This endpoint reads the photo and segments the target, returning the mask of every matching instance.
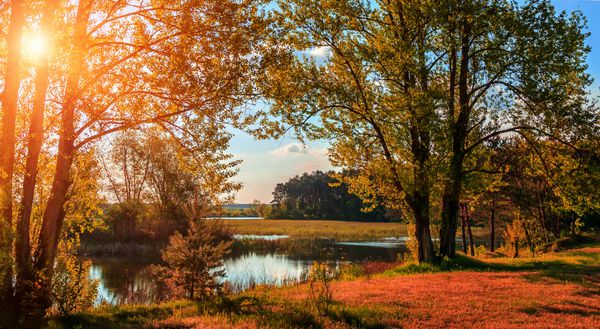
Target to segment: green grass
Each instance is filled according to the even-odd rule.
[[[600,253],[583,252],[571,249],[580,248],[600,247],[600,237],[588,235],[575,238],[562,239],[562,245],[571,248],[570,250],[541,254],[536,257],[521,257],[517,258],[507,257],[501,257],[482,259],[474,258],[460,254],[455,259],[444,259],[438,264],[424,264],[408,263],[387,271],[383,275],[387,276],[458,271],[464,271],[513,272],[518,271],[535,273],[526,277],[532,280],[550,278],[566,282],[571,282],[587,286],[596,278],[600,277]]]
[[[403,223],[391,222],[387,223],[371,222],[363,222],[320,220],[291,220],[269,219],[266,220],[258,219],[256,220],[227,220],[226,223],[235,234],[261,235],[287,235],[291,237],[302,238],[330,238],[340,241],[367,241],[380,239],[388,237],[398,237],[407,236],[407,225]],[[472,232],[477,239],[487,239],[488,230],[484,228],[474,227]]]
[[[188,301],[176,301],[154,305],[133,305],[111,306],[107,305],[95,308],[89,311],[62,317],[57,317],[51,320],[48,326],[50,328],[74,328],[78,327],[85,328],[137,328],[147,324],[150,320],[161,319],[165,319],[175,315],[192,316],[198,314],[199,308],[199,304]]]
[[[375,223],[355,222],[320,220],[232,220],[226,222],[235,234],[270,235],[288,235],[292,237],[307,238],[331,238],[341,241],[361,241],[377,239],[388,237],[398,237],[407,235],[406,225],[399,223]]]

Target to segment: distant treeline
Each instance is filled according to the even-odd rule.
[[[285,183],[277,184],[273,193],[272,209],[266,217],[276,219],[317,219],[359,221],[390,221],[398,217],[379,205],[370,211],[364,211],[367,207],[359,197],[350,193],[346,184],[340,182],[332,176],[336,173],[332,171],[326,172],[317,171],[295,176]],[[346,175],[351,173],[345,171]]]

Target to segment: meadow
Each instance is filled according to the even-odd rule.
[[[403,223],[393,222],[365,222],[343,221],[321,220],[293,220],[271,219],[257,219],[255,220],[227,220],[226,223],[234,234],[249,235],[283,235],[295,238],[329,238],[338,241],[370,241],[393,237],[407,237],[407,225]],[[487,238],[490,230],[479,227],[472,227],[474,237],[481,239]],[[432,225],[435,237],[436,227]]]
[[[258,219],[256,220],[230,220],[226,221],[234,234],[261,235],[286,235],[291,237],[312,238],[330,238],[340,241],[359,241],[372,240],[390,237],[398,237],[407,235],[406,224],[394,222],[382,222],[374,223],[343,221],[319,220],[290,220],[268,219]]]

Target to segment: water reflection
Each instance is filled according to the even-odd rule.
[[[275,254],[260,255],[254,252],[250,252],[239,257],[228,259],[224,262],[224,267],[226,271],[225,281],[228,281],[234,291],[239,291],[247,289],[257,285],[268,284],[281,285],[303,281],[311,262],[307,261],[290,259],[290,256]]]
[[[98,295],[96,301],[97,304],[105,303],[112,304],[145,304],[153,301],[156,287],[148,266],[159,262],[159,260],[151,259],[142,259],[134,260],[127,258],[98,258],[93,260],[93,264],[90,270],[90,278],[98,280]]]
[[[395,261],[400,254],[406,251],[403,239],[388,239],[383,241],[338,243],[331,239],[293,239],[289,238],[269,239],[246,239],[237,240],[233,247],[232,252],[224,261],[226,275],[224,279],[234,291],[241,291],[257,285],[280,285],[304,281],[312,261],[336,262],[343,261],[359,262],[368,261]],[[140,304],[153,302],[156,288],[149,269],[150,265],[161,263],[161,259],[151,258],[136,258],[120,257],[118,258],[92,258],[93,265],[90,271],[90,277],[99,280],[99,292],[97,303],[124,304]]]
[[[268,240],[268,241],[284,239],[290,237],[287,235],[259,235],[239,234],[234,234],[233,237],[234,239],[241,240],[247,239],[250,240]]]

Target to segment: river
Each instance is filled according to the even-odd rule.
[[[342,262],[366,262],[370,261],[393,262],[397,260],[399,254],[406,252],[405,242],[406,238],[389,238],[376,241],[358,242],[337,242],[331,239],[298,239],[285,236],[251,236],[237,235],[231,254],[226,257],[223,262],[226,275],[224,279],[234,291],[241,291],[257,285],[279,285],[300,282],[305,279],[309,268],[314,261],[338,264]],[[162,263],[159,258],[131,257],[91,257],[92,265],[89,276],[99,282],[97,304],[143,304],[153,302],[156,287],[149,269],[150,265]]]

